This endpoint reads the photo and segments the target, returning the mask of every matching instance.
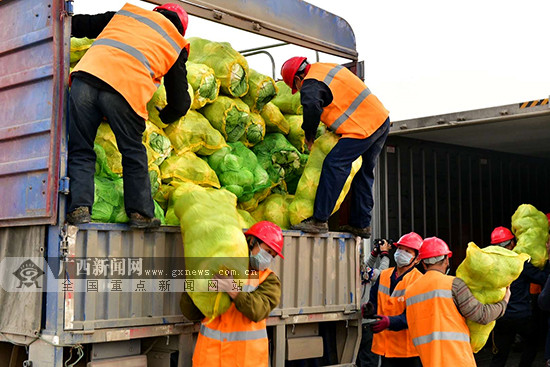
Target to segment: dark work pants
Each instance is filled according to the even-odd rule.
[[[325,159],[323,165],[314,205],[314,216],[317,220],[324,221],[328,220],[334,208],[338,198],[351,171],[352,164],[358,157],[362,156],[362,166],[353,179],[351,187],[352,195],[351,202],[350,225],[360,228],[368,227],[371,222],[371,213],[374,203],[372,189],[374,181],[374,169],[379,155],[386,140],[389,130],[389,117],[372,135],[364,139],[341,138]]]
[[[68,159],[68,174],[70,179],[69,212],[81,206],[85,206],[91,209],[94,201],[94,177],[96,157],[93,147],[98,128],[103,117],[106,117],[115,135],[118,147],[122,157],[125,208],[127,213],[137,212],[147,217],[154,217],[154,205],[152,201],[146,150],[142,142],[142,135],[145,129],[145,121],[132,109],[128,103],[120,94],[110,91],[99,89],[76,77],[72,83],[69,99],[69,126]]]
[[[381,366],[384,367],[422,367],[421,361],[419,357],[405,358],[388,358],[382,357],[382,362]]]
[[[535,358],[538,344],[536,338],[536,333],[532,332],[535,330],[531,317],[526,318],[512,319],[501,319],[497,320],[494,330],[494,341],[495,345],[498,350],[497,354],[493,355],[490,366],[493,367],[501,367],[505,366],[510,351],[515,340],[516,333],[520,335],[523,341],[523,350],[519,367],[524,367],[531,366]]]
[[[360,348],[358,354],[356,362],[357,367],[378,367],[379,363],[380,356],[379,356],[371,351],[372,347],[373,334],[370,325],[365,324],[362,328],[362,335],[360,344]]]

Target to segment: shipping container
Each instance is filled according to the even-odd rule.
[[[512,215],[520,204],[531,204],[544,213],[550,212],[550,194],[548,190],[550,175],[550,148],[547,143],[550,136],[550,110],[547,98],[515,104],[400,121],[394,123],[377,167],[376,196],[375,235],[396,240],[403,234],[414,230],[423,236],[438,236],[447,242],[453,252],[452,264],[454,269],[463,261],[468,243],[473,242],[482,247],[490,244],[490,232],[499,225],[510,228]]]
[[[5,0],[0,2],[0,130],[0,192],[3,201],[0,207],[0,257],[3,280],[19,281],[20,288],[36,286],[35,291],[15,292],[0,288],[0,359],[16,361],[26,352],[18,346],[28,347],[24,365],[36,367],[60,367],[78,361],[81,366],[87,361],[96,366],[106,361],[120,365],[168,366],[175,351],[179,351],[179,366],[189,366],[198,325],[186,321],[179,311],[179,294],[175,292],[111,293],[76,292],[71,290],[70,270],[77,258],[110,257],[177,257],[183,255],[181,233],[178,227],[164,227],[153,232],[132,231],[125,225],[93,223],[77,227],[65,225],[65,203],[70,187],[66,173],[67,147],[67,108],[71,2],[58,0]],[[352,365],[358,350],[360,337],[359,288],[359,243],[351,236],[339,233],[316,236],[306,236],[294,231],[285,231],[285,261],[277,260],[274,271],[281,277],[283,292],[281,303],[268,318],[272,366],[285,366],[285,361],[313,358],[323,365]],[[346,65],[361,76],[362,64],[358,62],[353,31],[345,20],[312,5],[296,0],[193,0],[182,3],[189,14],[268,37],[344,58],[351,62]],[[5,270],[16,260],[25,260],[17,270],[20,279]],[[23,270],[33,268],[34,276],[23,276]]]

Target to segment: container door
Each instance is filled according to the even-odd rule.
[[[55,224],[57,217],[59,174],[61,160],[60,143],[62,134],[66,85],[67,76],[68,42],[64,38],[63,24],[69,24],[64,8],[64,2],[57,0],[9,0],[0,2],[0,86],[0,195],[1,199],[0,212],[0,227],[41,224]]]

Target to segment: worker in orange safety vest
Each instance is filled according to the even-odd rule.
[[[371,213],[374,202],[372,192],[374,177],[373,171],[378,157],[386,140],[390,128],[389,113],[379,100],[363,82],[363,81],[344,66],[330,63],[308,63],[306,57],[293,57],[283,64],[281,74],[285,83],[292,89],[292,93],[300,92],[300,98],[303,109],[303,128],[307,145],[311,149],[320,122],[324,123],[328,128],[341,137],[324,160],[315,199],[313,216],[292,227],[296,229],[312,233],[324,233],[328,231],[328,221],[351,170],[352,164],[357,158],[362,157],[362,166],[353,179],[351,186],[352,201],[349,225],[344,226],[339,229],[368,239],[371,234]]]
[[[415,283],[408,287],[405,293],[407,312],[406,316],[412,341],[419,354],[424,367],[439,367],[449,365],[465,367],[475,367],[476,363],[470,343],[470,333],[466,323],[466,318],[481,324],[486,324],[502,316],[505,312],[507,303],[510,297],[510,290],[508,286],[504,299],[497,303],[484,305],[475,298],[463,280],[446,274],[449,268],[449,258],[453,255],[444,241],[436,237],[425,238],[420,250],[419,257],[426,271]]]
[[[185,115],[191,105],[191,98],[188,93],[186,63],[189,51],[189,44],[184,37],[188,22],[188,15],[179,4],[167,3],[150,11],[128,3],[119,11],[93,15],[75,15],[72,19],[72,36],[94,38],[94,42],[71,72],[71,88],[69,97],[68,154],[68,174],[70,181],[69,201],[67,211],[67,221],[75,225],[90,222],[92,215],[91,211],[94,200],[94,179],[96,156],[94,150],[94,140],[104,116],[115,135],[118,148],[122,155],[124,187],[124,206],[129,219],[129,225],[134,228],[157,228],[161,221],[155,217],[148,167],[147,153],[142,138],[148,116],[147,104],[159,86],[163,77],[168,104],[160,111],[159,118],[168,125]]]
[[[402,236],[395,244],[397,248],[394,257],[397,266],[386,269],[381,272],[377,282],[371,289],[371,299],[377,312],[375,316],[380,319],[371,327],[374,333],[372,348],[372,352],[381,356],[383,367],[416,366],[421,366],[417,351],[413,345],[408,331],[405,310],[406,306],[404,295],[407,288],[423,275],[415,266],[418,262],[417,257],[422,244],[422,237],[415,232],[411,232]]]
[[[202,320],[196,345],[194,350],[193,361],[193,367],[268,367],[268,341],[266,327],[266,319],[271,311],[279,304],[281,293],[281,284],[277,275],[270,270],[269,266],[275,257],[279,256],[284,259],[282,252],[284,239],[281,228],[269,221],[262,221],[255,224],[245,233],[249,246],[250,253],[249,268],[259,273],[259,283],[255,289],[232,290],[231,278],[218,278],[218,289],[229,289],[225,292],[231,297],[232,303],[228,311],[213,319],[205,318],[201,311],[195,305],[187,293],[183,293],[180,304],[183,315],[190,320]]]

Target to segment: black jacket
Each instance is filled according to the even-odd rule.
[[[187,50],[183,49],[175,63],[169,70],[164,77],[164,82],[168,103],[165,108],[161,111],[159,116],[163,122],[168,124],[177,120],[186,114],[190,107],[191,103],[191,99],[188,93],[186,63],[188,56]],[[93,15],[77,15],[73,16],[71,34],[75,37],[97,38],[102,31],[116,13],[114,11],[101,14]],[[81,71],[73,73],[72,77],[80,78],[100,89],[108,90],[116,92],[111,86],[94,76]]]

